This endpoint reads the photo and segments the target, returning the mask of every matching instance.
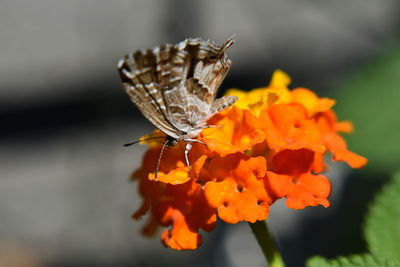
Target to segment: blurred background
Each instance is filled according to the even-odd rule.
[[[141,204],[135,185],[128,180],[130,173],[139,166],[145,147],[139,145],[127,148],[121,145],[136,139],[154,128],[143,118],[124,93],[116,69],[117,60],[127,53],[167,43],[175,43],[189,37],[209,38],[220,44],[236,32],[236,43],[227,51],[234,64],[221,89],[221,93],[230,87],[249,89],[267,85],[274,69],[281,68],[293,78],[292,87],[301,86],[310,88],[320,95],[336,98],[339,118],[354,121],[357,132],[346,138],[352,150],[370,158],[370,164],[363,170],[351,171],[345,164],[333,164],[328,175],[333,182],[332,207],[327,209],[317,207],[299,211],[286,209],[283,202],[273,206],[269,221],[271,228],[278,240],[287,266],[303,266],[305,259],[314,255],[333,257],[366,251],[361,228],[368,203],[400,163],[400,2],[395,0],[354,0],[320,1],[316,0],[252,1],[205,0],[201,1],[170,0],[68,1],[24,0],[12,1],[2,0],[0,6],[0,266],[22,267],[91,266],[264,266],[264,260],[247,224],[227,225],[220,222],[213,233],[204,233],[204,243],[198,251],[178,252],[163,248],[158,237],[148,240],[139,234],[144,221],[134,222],[129,216]]]

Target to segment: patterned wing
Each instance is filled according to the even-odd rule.
[[[128,55],[121,59],[118,65],[118,69],[125,89],[132,100],[146,118],[162,131],[173,138],[182,139],[188,134],[195,137],[193,129],[198,129],[205,125],[207,119],[215,113],[233,104],[237,100],[232,97],[225,97],[214,101],[218,89],[230,68],[231,62],[226,58],[225,50],[234,43],[230,38],[222,46],[218,46],[211,42],[198,39],[187,39],[177,45],[165,45]]]
[[[229,39],[220,47],[209,41],[204,41],[200,39],[187,39],[176,46],[178,52],[173,59],[176,63],[173,67],[180,67],[179,72],[182,76],[176,76],[174,86],[167,90],[163,90],[164,98],[168,111],[170,122],[184,132],[189,132],[194,129],[202,127],[205,125],[207,119],[217,112],[233,104],[237,100],[233,97],[223,98],[223,100],[214,104],[214,100],[218,89],[228,72],[232,63],[225,54],[225,50],[233,44],[233,40]]]
[[[167,110],[162,91],[167,90],[176,84],[172,81],[174,73],[172,70],[173,63],[170,59],[179,51],[173,46],[167,45],[144,51],[138,51],[133,54],[129,54],[119,61],[118,67],[119,73],[123,83],[124,88],[133,102],[147,119],[163,132],[172,137],[179,138],[180,134],[180,130],[173,125],[168,118]]]
[[[225,51],[235,42],[230,38],[221,46],[217,46],[211,41],[203,42],[199,45],[196,55],[197,59],[194,63],[192,67],[193,79],[198,82],[198,85],[204,89],[206,89],[208,93],[212,95],[213,100],[220,86],[225,78],[231,67],[231,62],[227,57]]]

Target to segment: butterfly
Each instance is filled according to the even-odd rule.
[[[216,99],[217,91],[231,67],[231,63],[225,52],[235,41],[231,37],[220,46],[209,40],[205,41],[199,38],[189,38],[175,45],[167,44],[150,49],[129,54],[118,61],[118,69],[123,87],[132,101],[149,121],[167,136],[162,147],[155,174],[156,179],[162,154],[166,147],[175,145],[180,141],[186,141],[185,154],[186,165],[190,166],[188,156],[193,142],[204,143],[196,138],[203,129],[216,126],[207,124],[207,120],[217,113],[233,105],[237,100],[237,96],[226,96]],[[137,142],[126,144],[130,145]]]

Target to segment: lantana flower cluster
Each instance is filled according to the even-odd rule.
[[[136,220],[149,212],[149,218],[143,229],[145,235],[154,235],[159,226],[166,227],[160,236],[164,245],[177,250],[198,248],[203,243],[199,230],[212,231],[216,225],[217,218],[232,224],[244,221],[252,223],[267,219],[270,208],[278,199],[285,198],[287,208],[298,209],[320,205],[326,207],[330,205],[328,198],[331,191],[331,184],[323,173],[327,167],[324,161],[324,154],[331,153],[333,161],[344,161],[353,168],[359,168],[367,163],[367,159],[348,150],[346,143],[339,133],[349,133],[354,129],[349,121],[339,122],[332,108],[336,101],[328,98],[320,98],[309,89],[303,88],[288,89],[291,77],[279,70],[274,73],[269,86],[246,92],[234,89],[228,90],[227,95],[237,95],[239,99],[234,106],[215,115],[209,120],[207,124],[220,126],[204,129],[197,139],[207,144],[194,143],[189,155],[191,166],[186,166],[184,155],[185,143],[181,142],[177,145],[168,149],[162,157],[158,175],[155,180],[155,170],[162,146],[161,141],[147,141],[149,148],[144,157],[142,165],[133,175],[133,179],[138,181],[143,203],[133,216]]]

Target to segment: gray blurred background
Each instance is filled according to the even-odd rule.
[[[213,233],[204,233],[205,242],[199,250],[190,252],[176,252],[161,247],[159,236],[148,240],[139,234],[144,221],[133,222],[129,217],[140,204],[135,184],[128,182],[129,174],[139,166],[145,147],[139,146],[124,148],[122,144],[136,139],[152,130],[151,124],[144,119],[123,92],[116,69],[117,60],[126,53],[166,43],[175,43],[189,37],[200,37],[220,43],[235,33],[237,42],[227,51],[234,64],[220,92],[232,87],[247,89],[267,85],[274,69],[279,68],[287,72],[293,79],[293,85],[311,88],[321,95],[334,95],[338,83],[367,63],[383,54],[399,38],[400,2],[395,0],[354,0],[320,1],[316,0],[246,1],[210,0],[198,1],[176,0],[135,0],[107,1],[103,0],[69,1],[24,0],[4,1],[0,3],[0,122],[0,266],[34,267],[41,266],[264,266],[262,255],[246,224],[226,225],[220,222]],[[273,207],[269,222],[282,247],[284,259],[289,266],[303,266],[306,257],[317,254],[335,256],[342,251],[325,252],[330,248],[320,233],[327,233],[326,239],[332,238],[332,230],[318,228],[318,222],[333,217],[341,202],[344,178],[349,169],[339,163],[330,169],[334,185],[331,209],[312,208],[302,211],[287,210],[282,201]],[[343,113],[346,119],[352,119],[351,114]],[[306,237],[302,231],[310,233],[311,237]]]

